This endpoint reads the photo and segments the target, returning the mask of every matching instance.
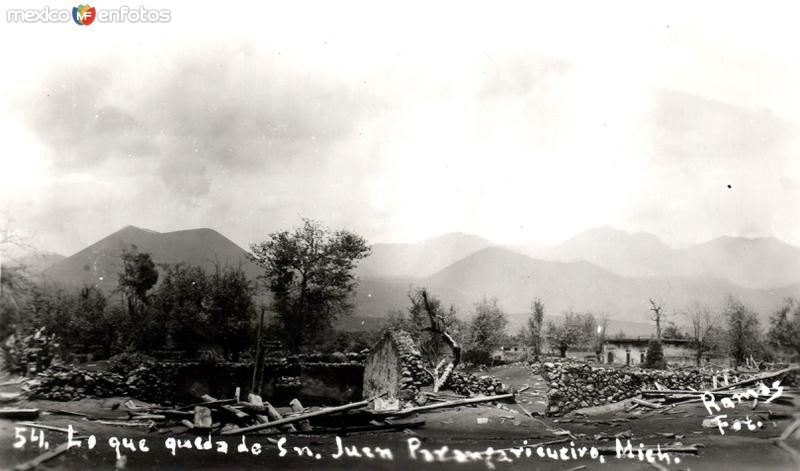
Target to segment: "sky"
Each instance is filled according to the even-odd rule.
[[[6,65],[0,77],[0,213],[15,230],[29,234],[40,248],[68,255],[129,224],[162,232],[210,226],[243,246],[312,217],[333,228],[356,230],[372,242],[414,241],[454,231],[477,234],[500,244],[555,244],[589,228],[608,224],[623,230],[651,232],[672,245],[699,243],[720,236],[775,237],[800,247],[800,88],[800,31],[790,2],[768,6],[739,2],[667,2],[660,8],[635,2],[443,2],[433,6],[424,2],[263,2],[258,8],[242,3],[162,2],[142,2],[146,8],[170,9],[171,22],[155,24],[13,24],[6,21],[6,8],[73,8],[67,2],[5,1],[0,22],[0,48]]]

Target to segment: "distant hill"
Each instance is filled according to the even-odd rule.
[[[42,251],[31,251],[26,254],[7,258],[3,260],[3,263],[13,267],[20,267],[24,269],[26,273],[34,277],[39,275],[53,265],[66,258],[66,257],[58,253]]]
[[[675,271],[686,276],[708,275],[723,278],[740,285],[759,288],[774,288],[800,282],[800,249],[773,238],[747,238],[726,236],[714,239],[706,243],[694,246],[680,251]]]
[[[620,275],[633,276],[649,276],[665,274],[669,271],[668,262],[672,249],[655,236],[644,232],[630,233],[617,230],[609,226],[605,226],[580,233],[557,247],[550,254],[550,259],[569,262],[583,260],[590,262]]]
[[[430,275],[473,253],[493,244],[487,240],[476,236],[460,233],[452,233],[410,244],[373,244],[371,255],[360,263],[357,271],[358,275],[365,277],[422,277]]]
[[[784,277],[791,278],[792,247],[775,240],[722,238],[684,250],[669,249],[656,238],[643,233],[629,234],[606,227],[579,235],[556,249],[565,258],[577,258],[573,261],[556,261],[531,258],[518,252],[519,248],[503,248],[478,237],[455,233],[414,244],[375,244],[373,254],[358,268],[359,286],[354,299],[355,317],[342,321],[346,329],[376,324],[391,311],[407,309],[409,288],[426,286],[447,305],[453,304],[463,318],[471,317],[475,303],[485,296],[497,296],[510,319],[510,333],[515,332],[527,317],[531,300],[538,296],[545,302],[547,315],[557,317],[567,309],[607,314],[612,321],[608,331],[615,335],[620,328],[630,335],[646,335],[653,329],[648,319],[648,298],[664,300],[666,312],[678,311],[695,301],[705,303],[718,312],[727,294],[732,294],[767,318],[787,295],[800,297],[800,283],[785,283],[769,289],[746,288],[723,278],[722,274],[747,277],[749,266],[764,272],[776,265],[776,277],[761,284],[773,283]],[[197,229],[164,233],[128,226],[56,263],[43,273],[47,280],[67,285],[93,284],[109,292],[116,287],[123,249],[136,245],[140,251],[151,253],[157,264],[189,263],[211,270],[215,264],[241,266],[252,280],[261,274],[261,269],[247,259],[246,252],[226,237],[211,229]],[[626,274],[620,274],[600,264],[612,265]],[[693,261],[693,266],[681,265],[683,258]],[[657,261],[665,253],[667,258],[664,266]],[[734,267],[726,272],[724,266]]]
[[[559,246],[547,248],[530,244],[519,247],[516,251],[536,258],[566,262],[587,261],[618,274],[627,276],[686,277],[710,277],[723,279],[740,286],[762,289],[781,287],[800,282],[800,249],[773,238],[758,238],[722,237],[684,249],[672,249],[655,236],[644,232],[631,233],[604,226],[580,233]]]
[[[60,261],[44,272],[45,278],[49,281],[65,285],[93,285],[110,292],[116,288],[118,274],[122,267],[121,256],[123,250],[135,245],[140,252],[150,253],[157,264],[172,264],[180,262],[200,266],[211,271],[216,265],[240,266],[252,280],[260,274],[260,269],[247,259],[246,252],[226,237],[211,229],[198,229],[161,233],[132,226],[128,226],[95,243],[75,254]]]
[[[515,316],[527,314],[532,299],[537,296],[545,302],[548,314],[557,315],[568,309],[608,314],[610,319],[648,324],[648,298],[663,300],[667,312],[683,309],[695,301],[705,303],[718,311],[727,295],[732,294],[765,317],[772,313],[786,295],[800,296],[800,286],[790,286],[776,290],[761,290],[742,287],[723,280],[709,277],[627,277],[616,274],[587,262],[559,262],[538,260],[498,247],[490,247],[473,254],[428,277],[402,280],[363,279],[357,300],[359,316],[384,317],[388,310],[407,308],[408,302],[404,295],[410,285],[427,287],[447,304],[454,304],[465,318],[471,315],[473,306],[483,296],[497,296],[505,311]]]

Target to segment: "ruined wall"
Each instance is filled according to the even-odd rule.
[[[549,386],[546,414],[552,416],[559,416],[576,409],[612,403],[636,396],[644,389],[656,389],[654,385],[656,381],[666,388],[685,390],[691,388],[699,390],[712,388],[712,374],[697,369],[675,370],[646,370],[629,368],[621,369],[597,367],[581,363],[544,363],[540,371]],[[728,378],[731,383],[746,379],[749,375],[729,375]]]
[[[386,400],[396,399],[399,393],[400,367],[401,360],[397,345],[391,335],[387,334],[373,348],[366,360],[365,365],[362,391],[365,398],[373,397],[383,393],[387,393]]]
[[[145,401],[167,404],[177,402],[194,402],[202,393],[222,398],[232,397],[237,386],[248,392],[252,379],[254,365],[250,362],[224,362],[211,364],[200,362],[165,362],[150,360],[123,370],[105,371],[92,371],[73,365],[54,366],[40,373],[29,385],[31,398],[58,400],[69,400],[90,397],[130,396]],[[274,358],[265,360],[262,388],[262,395],[281,403],[297,398],[306,405],[348,403],[361,397],[361,381],[363,374],[363,364],[358,357],[339,354],[336,363],[330,356],[314,355]]]
[[[403,331],[388,331],[373,349],[366,360],[364,376],[364,397],[370,397],[388,391],[390,396],[405,401],[416,400],[421,387],[432,385],[432,378],[425,370],[421,354],[414,341],[408,333]],[[442,387],[461,395],[491,395],[507,392],[507,388],[499,379],[488,376],[479,377],[472,374],[454,371]]]
[[[371,350],[365,362],[364,374],[363,397],[371,397],[385,392],[389,393],[387,399],[399,399],[405,401],[413,399],[419,391],[420,387],[431,383],[431,378],[423,368],[423,364],[419,350],[410,335],[406,331],[393,330],[386,332],[380,341]]]

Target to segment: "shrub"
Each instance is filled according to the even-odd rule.
[[[484,350],[471,349],[464,353],[463,358],[464,363],[470,363],[476,365],[488,365],[492,364],[492,358],[490,353]]]
[[[647,350],[644,368],[661,369],[666,368],[666,363],[663,352],[663,347],[660,340],[654,339],[649,342]]]

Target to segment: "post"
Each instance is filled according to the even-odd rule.
[[[263,336],[263,327],[265,308],[262,304],[261,308],[257,334],[256,357],[254,367],[253,378],[251,388],[251,393],[254,394],[260,395],[262,385],[264,361]]]

